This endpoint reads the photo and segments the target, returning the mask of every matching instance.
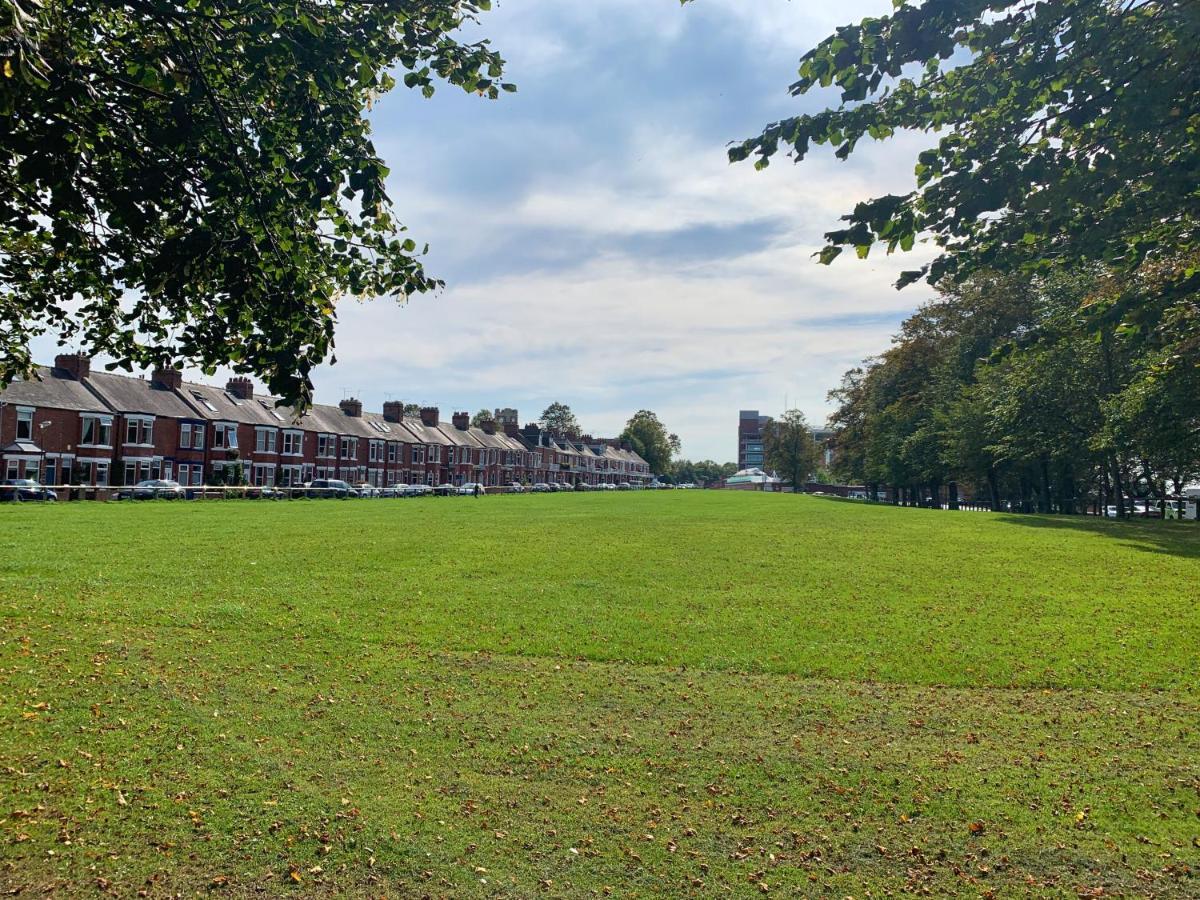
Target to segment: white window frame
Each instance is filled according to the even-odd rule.
[[[112,416],[104,415],[81,415],[81,438],[79,446],[86,448],[112,448],[112,429],[113,421]],[[88,423],[93,423],[94,429],[93,437],[104,439],[107,431],[107,441],[99,442],[88,442],[84,440],[87,436],[86,432]]]
[[[122,446],[153,447],[153,431],[154,417],[142,415],[125,415],[125,440]],[[131,428],[134,433],[135,440],[129,440]]]
[[[19,406],[15,408],[17,412],[16,433],[16,440],[20,441],[22,440],[33,441],[33,429],[35,409],[32,407],[23,407]],[[26,426],[22,434],[22,425]]]
[[[238,449],[238,442],[237,435],[238,429],[236,423],[222,422],[216,422],[214,425],[214,436],[212,444],[212,449]]]
[[[255,431],[256,435],[255,452],[260,453],[275,454],[278,446],[278,429],[260,426],[256,426]]]

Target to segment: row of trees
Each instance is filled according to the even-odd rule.
[[[964,489],[1000,510],[1082,513],[1089,504],[1114,506],[1124,516],[1128,497],[1157,499],[1176,494],[1200,473],[1200,305],[1194,295],[1180,297],[1163,286],[1177,284],[1195,260],[1178,260],[1144,268],[1133,280],[1102,269],[1029,278],[981,271],[918,310],[903,325],[888,351],[847,373],[831,397],[840,405],[833,417],[837,476],[872,486],[891,485],[904,503],[945,497],[954,506]]]

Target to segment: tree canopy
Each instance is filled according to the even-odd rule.
[[[629,441],[633,448],[648,464],[652,473],[657,476],[671,474],[671,462],[673,455],[679,452],[681,445],[677,435],[669,433],[656,414],[648,410],[640,410],[631,417],[619,439]]]
[[[840,405],[833,418],[836,471],[845,480],[888,485],[919,500],[940,495],[943,486],[957,484],[1001,510],[1078,513],[1088,504],[1115,506],[1121,515],[1129,498],[1156,500],[1171,496],[1200,475],[1200,309],[1193,298],[1178,299],[1159,289],[1193,263],[1182,261],[1145,272],[1133,283],[1106,270],[1055,274],[1028,282],[1017,276],[980,272],[907,319],[889,349],[848,374],[830,397]],[[1086,309],[1112,294],[1136,291],[1141,307],[1153,312],[1153,328],[1109,321],[1091,322]]]
[[[793,409],[785,412],[777,419],[771,418],[763,432],[765,461],[768,468],[782,475],[788,484],[797,490],[802,489],[816,469],[819,457],[818,449],[806,419],[801,411]]]
[[[793,96],[833,86],[840,90],[840,105],[777,122],[729,151],[733,162],[753,157],[762,168],[780,151],[802,161],[816,145],[830,145],[841,160],[850,157],[862,139],[886,140],[901,131],[937,133],[942,136],[915,160],[916,187],[908,193],[862,200],[845,217],[846,227],[830,231],[819,259],[828,264],[847,246],[864,258],[875,244],[909,250],[920,235],[929,235],[942,252],[930,265],[903,273],[900,286],[919,280],[957,283],[984,269],[1031,274],[1098,263],[1129,274],[1149,262],[1185,255],[1200,244],[1200,65],[1200,5],[1184,0],[896,0],[892,14],[839,28],[802,57]],[[1200,270],[1186,266],[1161,288],[1181,295],[1200,288]],[[1138,298],[1118,290],[1109,301],[1118,311]]]
[[[310,371],[332,353],[337,305],[346,298],[406,297],[440,286],[421,265],[417,242],[403,234],[384,187],[389,170],[374,148],[364,111],[399,80],[429,97],[438,80],[490,99],[513,87],[501,81],[503,60],[486,42],[462,43],[454,35],[490,5],[490,0],[81,0],[41,4],[38,0],[0,0],[0,322],[0,384],[30,370],[29,339],[49,331],[89,352],[109,354],[124,369],[176,362],[211,370],[223,364],[261,376],[272,392],[303,405],[311,399]]]
[[[677,460],[672,467],[673,480],[678,483],[692,483],[704,485],[712,484],[734,475],[737,470],[736,464],[732,462],[721,463],[711,460],[694,461],[688,460]]]
[[[543,412],[539,420],[544,428],[567,437],[575,439],[581,437],[581,428],[574,414],[568,405],[560,402],[553,402]]]
[[[471,420],[470,424],[474,427],[481,428],[494,421],[494,413],[490,410],[484,408],[475,413]]]

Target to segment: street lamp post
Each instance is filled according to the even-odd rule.
[[[41,451],[41,463],[39,471],[43,484],[45,484],[46,460],[46,451],[41,440],[39,440],[39,448]],[[39,423],[39,432],[44,432],[46,428],[50,427],[53,423],[49,420]]]

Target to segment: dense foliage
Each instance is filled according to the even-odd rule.
[[[1146,269],[1134,283],[1108,272],[1053,276],[1030,281],[982,272],[908,318],[888,351],[847,374],[831,396],[840,406],[833,417],[838,475],[873,485],[891,485],[907,497],[920,501],[944,495],[953,503],[959,481],[993,504],[1026,511],[1081,513],[1087,504],[1112,504],[1123,514],[1127,498],[1160,499],[1175,494],[1200,474],[1200,307],[1195,297],[1175,299],[1162,286],[1176,281],[1189,262]],[[1104,316],[1096,326],[1091,310],[1135,289],[1151,326]]]
[[[801,489],[815,472],[819,457],[819,452],[811,430],[802,412],[792,409],[769,421],[763,432],[766,467],[782,476],[786,483],[797,489]]]
[[[705,486],[717,483],[735,474],[737,470],[736,464],[732,462],[721,463],[711,460],[694,461],[690,460],[676,460],[672,468],[672,478],[675,483],[685,483],[696,484]]]
[[[840,28],[803,57],[793,95],[833,86],[840,89],[840,105],[778,122],[730,150],[733,161],[754,157],[761,168],[781,149],[802,161],[815,144],[829,144],[845,160],[865,136],[884,141],[902,130],[941,134],[939,141],[918,156],[914,191],[862,201],[845,217],[846,227],[829,232],[821,260],[828,263],[849,245],[863,258],[875,244],[908,250],[919,236],[930,235],[942,252],[930,266],[903,274],[900,285],[925,277],[932,283],[957,282],[982,269],[1032,273],[1099,263],[1126,274],[1200,246],[1200,64],[1200,4],[1188,0],[944,0],[896,0],[894,13]],[[1162,288],[1182,296],[1200,285],[1197,269],[1182,268]],[[1118,290],[1119,300],[1135,297]]]
[[[512,86],[500,82],[502,59],[485,44],[456,41],[458,28],[491,5],[488,0],[52,0],[0,0],[0,383],[30,369],[29,339],[47,331],[129,369],[173,361],[209,370],[224,364],[261,376],[273,393],[304,404],[311,396],[309,372],[332,352],[337,303],[347,298],[405,297],[439,286],[420,264],[416,242],[403,235],[384,188],[389,169],[375,152],[364,110],[394,85],[397,69],[405,85],[431,95],[438,80],[493,99]]]
[[[560,402],[552,402],[543,412],[539,420],[543,427],[555,433],[577,440],[582,435],[581,427],[574,413],[568,405]]]
[[[676,434],[669,433],[656,414],[648,410],[640,410],[631,417],[620,436],[621,440],[628,441],[632,447],[646,462],[655,476],[669,475],[672,471],[671,462],[673,455],[678,453],[681,447],[680,440]]]

